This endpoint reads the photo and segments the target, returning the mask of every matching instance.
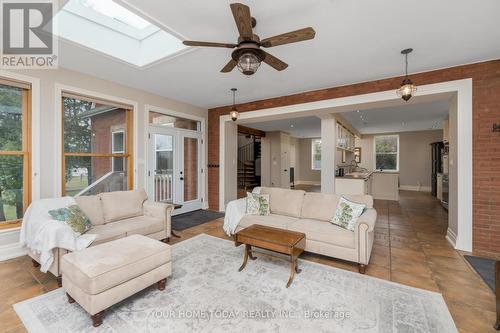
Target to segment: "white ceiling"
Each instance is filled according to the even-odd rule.
[[[314,138],[321,137],[321,119],[312,115],[311,117],[305,117],[288,119],[276,120],[246,124],[245,126],[257,129],[268,132],[269,131],[280,131],[289,133],[291,136],[299,138]]]
[[[348,122],[362,134],[392,133],[442,129],[442,121],[448,117],[449,107],[449,100],[440,100],[429,102],[420,102],[415,98],[411,104],[402,104],[390,107],[377,107],[375,103],[372,108],[368,109],[345,112],[341,114],[347,122]],[[314,138],[321,137],[321,119],[315,116],[292,118],[261,122],[249,123],[244,123],[245,126],[265,131],[281,131],[289,133],[291,136],[299,138]]]
[[[416,2],[403,2],[391,0],[317,0],[313,1],[285,0],[241,1],[249,5],[258,22],[255,32],[262,38],[309,26],[316,30],[316,40],[280,46],[267,50],[290,65],[284,72],[278,72],[263,64],[253,77],[245,77],[236,70],[228,74],[218,72],[230,59],[230,49],[200,48],[143,69],[132,66],[72,43],[60,42],[59,62],[61,66],[93,75],[206,108],[229,104],[231,100],[230,87],[239,87],[237,102],[243,102],[400,75],[403,70],[403,59],[399,51],[412,46],[415,50],[410,57],[410,72],[418,72],[500,58],[500,26],[498,16],[500,12],[500,0],[469,1],[465,0],[423,0]],[[127,7],[157,25],[187,39],[228,42],[236,42],[237,32],[229,6],[232,1],[218,0],[205,1],[189,0],[164,1],[146,0],[126,0]],[[123,0],[114,0],[123,4]]]
[[[359,110],[342,113],[343,117],[362,134],[390,133],[439,129],[442,129],[442,121],[448,117],[449,109],[449,101],[444,100],[425,103],[418,103],[402,105],[388,108],[375,108],[367,110]]]

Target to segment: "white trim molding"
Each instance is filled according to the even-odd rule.
[[[431,192],[431,190],[432,190],[430,186],[411,185],[402,185],[398,187],[401,190],[412,191],[427,192]]]
[[[87,90],[82,88],[67,85],[55,82],[55,93],[55,131],[56,135],[55,142],[55,153],[54,160],[56,164],[55,167],[55,193],[56,197],[60,197],[62,194],[62,181],[61,177],[62,171],[62,144],[63,140],[62,135],[62,98],[63,92],[68,92],[89,97],[115,102],[132,106],[133,118],[133,146],[134,168],[134,188],[137,188],[138,180],[138,160],[137,156],[138,148],[138,130],[139,110],[137,101],[131,100],[116,96],[104,94],[99,92]]]
[[[20,228],[18,227],[16,228],[8,229],[0,231],[0,261],[3,261],[15,258],[26,254],[27,250],[20,245],[19,240]]]
[[[457,167],[457,202],[452,206],[450,201],[450,210],[455,210],[457,228],[456,249],[472,252],[472,212],[473,208],[472,201],[472,146],[473,142],[472,131],[472,79],[467,79],[444,82],[419,86],[418,94],[413,98],[414,101],[418,99],[423,102],[445,97],[450,98],[457,97],[457,129],[459,134],[457,140],[457,161],[453,161]],[[393,90],[324,100],[306,103],[263,109],[241,113],[237,122],[241,124],[315,115],[319,117],[352,110],[356,108],[365,108],[376,103],[383,104],[387,106],[398,105],[402,102]],[[231,121],[229,115],[223,115],[219,119],[219,210],[224,211],[225,193],[225,166],[224,168],[226,142],[225,123]]]
[[[449,242],[455,249],[456,247],[457,236],[455,232],[449,228],[447,229],[447,233],[445,237],[448,242]]]
[[[149,170],[150,170],[148,153],[149,155],[149,142],[148,138],[149,130],[149,112],[155,112],[176,117],[199,121],[201,130],[201,153],[202,151],[200,165],[204,171],[201,174],[201,187],[200,191],[202,194],[201,198],[202,202],[202,209],[208,209],[208,178],[207,176],[208,172],[206,163],[208,154],[208,147],[206,138],[207,134],[207,122],[206,118],[191,114],[173,110],[149,104],[145,104],[144,109],[144,131],[146,138],[144,145],[145,170]],[[144,180],[145,187],[149,186],[147,175],[147,171],[144,174],[145,179]]]

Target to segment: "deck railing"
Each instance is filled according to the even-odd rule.
[[[155,170],[154,182],[155,196],[155,202],[166,201],[172,201],[173,197],[173,174],[172,170]]]

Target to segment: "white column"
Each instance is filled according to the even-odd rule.
[[[225,140],[224,169],[224,196],[225,194],[224,202],[224,206],[230,201],[237,199],[237,175],[238,145],[237,124],[232,121],[228,121],[224,123],[225,127]]]
[[[336,131],[337,129],[335,116],[331,115],[321,116],[321,193],[335,193],[335,178],[336,156],[336,147],[337,135]]]

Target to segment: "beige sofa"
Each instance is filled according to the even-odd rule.
[[[91,245],[92,246],[128,236],[136,234],[147,236],[151,238],[168,242],[171,235],[171,216],[174,206],[170,204],[152,202],[147,200],[148,198],[144,190],[134,190],[132,191],[121,191],[102,193],[98,195],[90,196],[82,196],[74,198],[78,205],[89,218],[93,226],[88,232],[90,234],[97,234],[97,237]],[[61,271],[61,257],[69,252],[65,249],[57,248],[53,250],[54,252],[54,261],[48,270],[57,277],[60,283]],[[39,255],[28,251],[35,265],[39,260]]]
[[[238,231],[253,224],[258,224],[306,233],[306,251],[350,261],[358,263],[360,273],[364,273],[369,262],[374,239],[374,229],[377,217],[377,213],[373,206],[373,198],[369,195],[344,195],[345,198],[355,202],[366,204],[367,208],[358,220],[354,231],[346,230],[330,223],[341,195],[307,192],[300,190],[292,190],[277,188],[262,187],[260,194],[270,194],[270,216],[247,215],[242,218],[236,230]]]

